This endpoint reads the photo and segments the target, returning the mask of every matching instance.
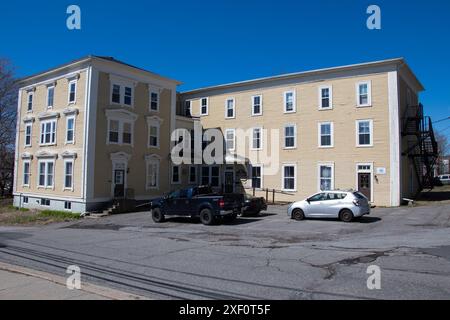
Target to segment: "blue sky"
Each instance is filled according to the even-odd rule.
[[[421,98],[427,113],[437,120],[450,116],[450,18],[450,0],[398,0],[394,1],[326,0],[303,1],[299,0],[261,0],[131,1],[40,1],[0,1],[0,56],[8,58],[14,63],[19,77],[41,71],[88,54],[112,56],[127,62],[184,82],[179,90],[186,90],[205,86],[305,70],[404,56],[426,89]],[[373,3],[381,7],[382,30],[371,30],[366,29],[366,8]],[[72,3],[81,7],[81,31],[69,31],[66,27],[66,9]],[[450,120],[434,125],[450,137]]]

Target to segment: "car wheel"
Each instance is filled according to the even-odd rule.
[[[160,208],[156,208],[152,209],[152,218],[154,222],[159,223],[164,222],[165,220],[164,214],[162,213]]]
[[[214,218],[213,214],[210,209],[204,208],[206,209],[202,209],[200,213],[200,221],[205,225],[212,225],[214,222]]]
[[[354,217],[352,211],[348,209],[345,209],[341,211],[340,215],[340,219],[344,222],[350,222],[352,221]]]
[[[299,209],[294,209],[292,213],[292,218],[298,221],[304,220],[305,217],[304,214],[303,210]]]

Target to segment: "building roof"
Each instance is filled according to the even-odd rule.
[[[280,80],[287,80],[306,77],[309,76],[326,75],[332,73],[376,67],[393,65],[397,65],[399,67],[405,67],[407,71],[412,77],[420,91],[424,90],[423,86],[414,74],[407,64],[404,58],[400,57],[401,58],[396,58],[377,61],[355,64],[319,69],[312,70],[278,75],[248,80],[241,81],[218,85],[205,87],[186,91],[179,93],[185,95],[201,93],[215,90],[237,88],[239,87],[265,83]]]

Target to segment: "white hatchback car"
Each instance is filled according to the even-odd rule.
[[[287,213],[290,218],[297,220],[302,220],[305,218],[338,218],[345,222],[350,222],[355,218],[370,214],[370,209],[371,207],[368,199],[361,193],[357,191],[325,191],[316,194],[304,200],[293,203],[288,207]]]
[[[450,183],[450,174],[448,175],[441,175],[439,176],[439,180],[441,181],[443,185],[449,185]]]

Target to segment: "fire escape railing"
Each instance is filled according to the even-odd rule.
[[[424,116],[423,109],[423,105],[419,104],[418,106],[410,106],[406,108],[403,120],[402,137],[408,137],[408,142],[411,142],[406,149],[402,153],[403,156],[407,156],[413,160],[415,173],[421,190],[428,188],[432,189],[434,185],[433,181],[434,177],[433,169],[438,157],[438,146],[435,137],[431,119],[430,117]],[[414,141],[410,141],[411,137],[415,137]]]

